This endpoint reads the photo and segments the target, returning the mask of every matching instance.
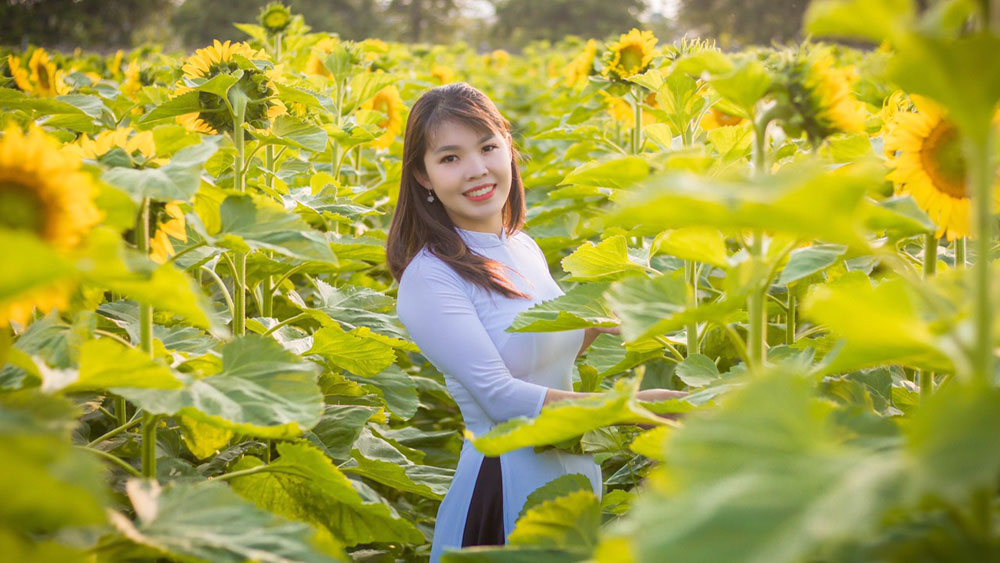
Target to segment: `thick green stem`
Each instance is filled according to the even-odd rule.
[[[141,422],[141,419],[136,419],[117,427],[88,443],[88,447],[92,447],[121,433],[135,426]]]
[[[934,276],[936,271],[936,267],[938,252],[938,240],[936,236],[932,234],[926,234],[924,243],[923,272],[924,279],[928,279]],[[928,371],[920,370],[916,373],[918,373],[921,403],[925,401],[930,397],[933,392],[933,386],[934,374]]]
[[[246,312],[246,264],[247,254],[243,252],[236,252],[234,258],[235,265],[234,272],[234,312],[232,326],[234,335],[241,336],[245,335]],[[245,116],[243,111],[238,110],[234,116],[234,130],[233,139],[236,156],[233,171],[234,188],[239,192],[245,192],[244,179],[242,173],[245,153],[243,125]]]
[[[698,306],[698,298],[697,294],[698,288],[697,265],[695,262],[688,260],[684,263],[685,268],[685,272],[687,299],[688,308],[692,310]],[[699,353],[698,325],[697,322],[692,322],[687,325],[686,331],[687,333],[687,348],[688,356]]]
[[[797,299],[794,288],[789,288],[787,298],[787,314],[785,340],[786,345],[792,346],[796,340],[795,334],[797,329]]]
[[[346,79],[337,79],[336,112],[334,118],[336,127],[339,129],[342,125],[342,118],[343,92],[346,87]],[[331,164],[332,168],[332,175],[339,181],[341,164],[340,145],[335,141],[331,140],[332,146],[332,160]]]
[[[993,239],[993,188],[995,167],[992,160],[995,137],[991,130],[984,143],[967,142],[965,150],[973,203],[973,241],[975,249],[975,257],[973,279],[975,342],[971,364],[973,379],[985,384],[992,381],[994,360],[993,352],[992,317],[994,313],[990,293],[991,246]]]
[[[123,460],[107,452],[84,446],[73,446],[75,447],[94,454],[110,462],[136,477],[142,476],[142,474]]]
[[[642,145],[642,138],[641,133],[642,125],[641,90],[641,86],[633,86],[631,98],[634,122],[634,125],[631,132],[631,154],[635,155],[640,153]]]
[[[142,419],[142,444],[141,448],[142,470],[142,475],[151,479],[156,479],[156,431],[157,417],[143,412]],[[140,342],[139,349],[150,357],[153,358],[153,309],[151,305],[145,304],[140,304]],[[137,223],[137,245],[141,253],[148,255],[150,250],[149,208],[150,204],[149,198],[145,198],[142,202]]]
[[[272,276],[268,275],[263,282],[261,313],[262,317],[271,317],[273,313],[273,280]],[[274,169],[275,163],[273,146],[268,145],[265,154],[266,181],[269,189],[273,189]],[[280,33],[276,38],[276,45],[280,47]]]
[[[748,354],[752,369],[761,369],[766,359],[766,294],[768,287],[764,280],[759,280],[752,289],[748,298]],[[763,262],[763,233],[757,229],[753,234],[753,240],[750,250],[751,260],[758,264]]]
[[[954,242],[955,264],[955,268],[962,269],[967,268],[967,238],[963,237],[959,237]]]

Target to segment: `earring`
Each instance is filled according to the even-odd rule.
[[[433,191],[429,190],[428,191],[427,202],[431,203],[435,201],[435,198],[433,194]]]

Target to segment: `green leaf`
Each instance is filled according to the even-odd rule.
[[[953,372],[954,368],[937,337],[933,326],[921,308],[922,299],[916,289],[900,278],[891,278],[874,286],[863,272],[850,272],[827,284],[813,285],[803,301],[801,309],[804,316],[829,328],[833,334],[845,340],[844,348],[830,353],[832,357],[824,363],[824,373],[836,373],[887,364],[900,364],[915,368],[941,372]]]
[[[705,49],[679,57],[675,60],[671,69],[671,73],[682,73],[697,77],[699,77],[705,72],[712,74],[723,74],[729,72],[733,69],[733,63],[725,54],[719,51]]]
[[[596,245],[589,241],[579,247],[571,254],[562,259],[561,264],[564,270],[570,274],[569,281],[608,281],[622,278],[637,272],[644,272],[647,268],[632,261],[628,254],[628,249],[625,237],[621,235],[615,235],[605,239]]]
[[[159,168],[148,168],[139,170],[123,167],[110,168],[104,172],[102,179],[120,188],[129,194],[135,202],[141,202],[145,197],[165,202],[178,200],[189,201],[198,190],[201,182],[201,176],[204,164],[219,149],[215,143],[206,141],[198,145],[180,149],[167,164]]]
[[[468,437],[479,451],[488,456],[495,456],[524,447],[554,444],[580,436],[589,431],[608,425],[632,422],[641,422],[662,424],[663,420],[644,408],[639,406],[634,397],[639,380],[627,381],[623,379],[615,382],[614,388],[607,392],[582,399],[561,401],[544,407],[537,418],[518,417],[498,425],[484,435],[477,437],[466,431]]]
[[[65,399],[43,395],[35,389],[0,394],[0,460],[4,477],[0,481],[0,493],[4,501],[0,504],[0,528],[27,537],[37,534],[54,533],[71,526],[101,525],[107,521],[104,512],[108,494],[104,471],[97,457],[72,446],[70,436],[77,423],[74,417],[79,414],[76,408]]]
[[[415,464],[384,439],[375,436],[366,428],[355,443],[351,453],[355,465],[345,464],[338,467],[345,473],[362,476],[387,486],[395,490],[411,493],[434,500],[441,500],[447,492],[453,478],[453,471],[438,467]]]
[[[518,520],[524,516],[527,511],[543,503],[566,495],[573,492],[580,491],[592,491],[592,485],[590,479],[584,475],[577,473],[572,473],[563,475],[552,480],[538,488],[529,495],[518,516]]]
[[[921,405],[905,428],[907,443],[908,460],[918,495],[927,494],[961,505],[967,503],[971,493],[978,490],[990,491],[995,484],[1000,465],[1000,443],[995,439],[1000,431],[1000,391],[994,387],[953,384],[939,390]]]
[[[364,72],[356,74],[351,78],[342,110],[345,115],[375,95],[381,90],[397,81],[397,77],[391,74],[382,72]]]
[[[563,295],[541,303],[517,315],[511,326],[507,328],[507,332],[552,332],[594,327],[608,327],[617,326],[618,321],[603,303],[602,293],[608,288],[606,283],[578,284]]]
[[[109,339],[101,339],[87,341],[80,349],[79,372],[52,370],[43,369],[43,377],[42,390],[48,392],[61,391],[67,393],[88,390],[98,390],[123,387],[151,389],[177,389],[182,387],[182,383],[176,379],[169,368],[152,360],[148,355],[132,348],[128,348]],[[67,378],[51,377],[60,373],[71,376]]]
[[[867,219],[867,227],[874,232],[888,231],[889,236],[894,240],[920,234],[934,233],[937,227],[929,217],[916,203],[912,196],[908,194],[904,196],[891,198],[879,202],[874,206],[869,207],[869,215]]]
[[[195,90],[215,95],[221,98],[226,99],[232,86],[236,84],[243,75],[242,70],[238,70],[231,74],[221,72],[212,77],[200,84],[189,83]]]
[[[528,545],[544,547],[555,547],[575,551],[590,552],[596,547],[601,518],[598,499],[590,489],[573,492],[555,499],[545,501],[527,511],[510,534],[508,540],[511,545]]]
[[[846,252],[847,248],[843,245],[823,244],[817,244],[792,251],[787,264],[780,274],[777,283],[788,285],[818,272],[822,271],[836,263],[842,255]]]
[[[708,227],[686,227],[665,231],[657,235],[652,244],[650,256],[661,253],[675,256],[681,259],[707,263],[722,268],[728,268],[728,253],[726,248],[725,237],[716,229]]]
[[[709,358],[701,354],[691,354],[676,366],[675,373],[684,383],[690,387],[703,387],[711,384],[721,378],[718,368],[714,362]]]
[[[204,460],[217,454],[221,448],[225,447],[234,435],[232,431],[185,416],[181,415],[178,420],[184,442],[193,455],[199,460]]]
[[[140,124],[151,125],[162,122],[174,120],[177,116],[200,111],[199,91],[190,91],[174,98],[158,106],[142,117],[139,121]]]
[[[408,419],[415,414],[420,403],[416,385],[409,375],[395,365],[391,365],[374,376],[353,378],[352,379],[366,389],[374,390],[381,396],[387,407],[394,415],[403,419]]]
[[[913,0],[882,0],[875,2],[864,0],[816,0],[809,4],[804,20],[806,29],[811,34],[822,37],[853,37],[867,39],[876,43],[895,36],[912,22],[915,11]]]
[[[37,287],[48,285],[72,275],[71,264],[32,234],[4,229],[0,229],[0,253],[3,257],[4,265],[4,273],[0,278],[0,302],[15,299],[17,295]]]
[[[287,351],[274,340],[256,335],[246,335],[221,346],[222,372],[199,379],[183,374],[177,374],[184,384],[183,389],[150,391],[128,388],[115,390],[150,413],[172,415],[179,413],[222,428],[256,436],[272,438],[285,438],[298,435],[318,424],[322,411],[322,396],[315,380],[316,366]]]
[[[279,205],[269,200],[242,195],[228,195],[219,207],[221,230],[208,238],[217,242],[230,238],[241,241],[253,249],[271,250],[290,257],[302,260],[314,260],[336,263],[336,258],[331,251],[323,234],[310,228],[300,217],[285,210]]]
[[[731,395],[716,409],[688,419],[683,428],[667,433],[666,462],[651,479],[671,485],[638,496],[632,513],[635,533],[632,537],[636,561],[747,561],[790,562],[806,560],[828,547],[856,540],[877,528],[886,510],[896,504],[905,485],[899,461],[891,452],[866,451],[845,442],[851,438],[830,421],[831,402],[813,397],[813,382],[793,372],[759,375]],[[662,522],[678,522],[683,524],[664,527]]]
[[[609,305],[621,319],[621,334],[627,342],[633,342],[680,329],[693,322],[729,322],[738,312],[743,305],[743,299],[738,295],[730,295],[719,301],[704,303],[693,309],[688,305],[686,284],[683,271],[678,270],[651,278],[634,278],[614,283],[606,294]]]
[[[649,165],[643,158],[635,156],[625,156],[602,161],[591,162],[581,165],[569,173],[558,185],[566,185],[573,184],[580,185],[615,188],[622,189],[631,187],[648,176],[649,172]]]
[[[771,85],[772,80],[763,64],[753,59],[747,59],[737,64],[733,70],[723,75],[716,75],[709,78],[708,82],[717,93],[740,108],[748,115],[754,115],[754,106],[767,92]]]
[[[392,347],[371,338],[362,338],[346,332],[337,325],[320,329],[314,333],[312,346],[306,353],[319,355],[338,367],[355,374],[363,376],[374,376],[388,367],[395,361],[396,356]]]
[[[327,147],[327,132],[319,127],[286,115],[282,115],[275,118],[270,135],[259,134],[255,135],[262,144],[269,144],[282,145],[314,152],[322,152]]]
[[[640,347],[628,347],[624,345],[620,336],[608,334],[600,334],[586,351],[586,362],[597,370],[597,377],[602,378],[626,371],[650,360],[662,357],[662,349],[657,343],[652,347],[648,346]]]
[[[335,561],[332,557],[319,551],[312,543],[313,531],[305,524],[291,522],[260,509],[242,499],[222,483],[209,481],[195,484],[177,483],[163,489],[157,482],[133,479],[126,482],[126,490],[138,517],[138,522],[132,522],[121,513],[111,512],[112,523],[129,540],[184,559],[225,563],[241,563],[248,560],[267,561],[278,563]]]
[[[404,542],[418,544],[424,543],[424,537],[413,525],[401,518],[391,506],[377,502],[365,502],[347,477],[315,447],[305,443],[281,443],[276,446],[281,457],[267,466],[274,471],[233,478],[231,482],[234,490],[260,507],[284,516],[324,527],[336,538],[348,546],[373,542]],[[262,466],[263,462],[255,458],[245,457],[232,468],[237,471]]]
[[[0,88],[0,108],[11,109],[32,110],[41,115],[57,115],[61,114],[87,118],[87,114],[79,108],[60,99],[33,98],[20,91],[6,88]]]
[[[741,182],[733,182],[720,179],[673,173],[650,178],[642,189],[621,198],[615,211],[598,222],[600,226],[638,227],[639,234],[656,234],[666,229],[693,226],[711,227],[728,231],[736,229],[754,229],[820,239],[833,243],[840,243],[867,250],[868,244],[863,235],[863,214],[858,212],[871,185],[882,182],[883,170],[880,165],[859,163],[831,171],[816,164],[786,166],[778,174]]]
[[[311,431],[306,433],[305,437],[323,450],[326,455],[335,460],[339,461],[348,459],[354,443],[358,438],[367,421],[377,412],[382,410],[378,407],[355,405],[343,405],[327,404],[319,422]]]

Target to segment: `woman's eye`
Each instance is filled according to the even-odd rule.
[[[485,151],[490,151],[495,150],[499,148],[498,145],[494,144],[490,144],[483,147],[484,152]]]
[[[455,155],[447,155],[441,159],[441,162],[444,163],[452,162],[458,159]]]

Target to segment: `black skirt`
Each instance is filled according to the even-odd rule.
[[[503,521],[503,493],[500,461],[500,457],[484,457],[476,482],[470,502],[463,535],[462,547],[486,545],[503,545],[505,541]]]

